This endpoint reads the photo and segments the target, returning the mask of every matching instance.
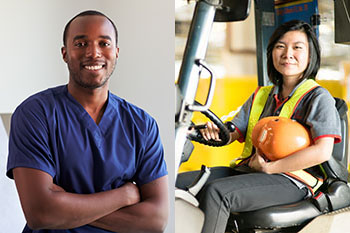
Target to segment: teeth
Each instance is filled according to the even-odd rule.
[[[102,68],[102,65],[97,65],[95,66],[84,66],[86,69],[91,70],[98,70]]]

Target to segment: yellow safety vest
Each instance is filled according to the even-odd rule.
[[[261,115],[273,86],[266,86],[264,87],[260,87],[256,92],[254,96],[248,123],[248,126],[246,134],[245,143],[242,154],[239,158],[243,160],[251,156],[252,151],[253,147],[252,142],[252,132],[254,127],[259,120],[260,116]],[[283,106],[279,116],[284,117],[291,118],[295,110],[299,103],[306,94],[315,88],[319,86],[314,80],[308,79],[298,87],[298,88],[287,102]],[[303,170],[285,173],[285,174],[290,176],[301,181],[307,185],[312,192],[316,191],[322,184],[323,180],[318,178]],[[234,159],[230,164],[231,167],[235,167],[237,163]]]

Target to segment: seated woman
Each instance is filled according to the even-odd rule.
[[[340,120],[335,105],[335,101],[328,91],[317,84],[314,80],[320,66],[320,48],[316,37],[309,24],[299,20],[294,20],[285,23],[277,28],[270,39],[267,51],[267,64],[269,80],[275,85],[269,88],[258,88],[243,105],[240,111],[232,121],[236,130],[230,134],[230,143],[237,140],[245,143],[241,162],[230,167],[216,167],[211,169],[211,175],[203,189],[196,195],[205,214],[205,220],[202,233],[223,233],[231,212],[251,211],[271,206],[292,203],[311,196],[318,187],[324,176],[319,165],[331,157],[334,143],[341,142]],[[285,116],[294,119],[303,125],[310,131],[313,143],[308,147],[298,151],[285,158],[274,161],[266,161],[264,155],[252,146],[251,134],[254,126],[258,120],[268,116]],[[179,174],[176,184],[177,188],[184,188],[192,183],[199,171]],[[207,140],[219,140],[219,129],[213,123],[207,122],[207,128],[201,131],[203,137]],[[299,174],[306,171],[308,176],[316,181],[315,186]]]

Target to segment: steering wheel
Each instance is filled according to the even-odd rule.
[[[216,141],[212,139],[208,141],[204,139],[202,135],[199,130],[200,129],[197,129],[192,133],[188,135],[188,139],[194,141],[198,142],[202,144],[215,147],[219,147],[224,146],[229,142],[230,138],[230,131],[228,127],[223,123],[219,117],[215,115],[210,109],[203,111],[200,112],[203,114],[212,121],[216,125],[217,125],[220,130],[219,135],[219,139],[220,137],[221,141]],[[201,104],[196,101],[195,102],[200,105]]]

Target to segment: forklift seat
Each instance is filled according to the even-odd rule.
[[[332,156],[330,160],[321,164],[327,175],[326,180],[313,197],[296,203],[269,207],[255,211],[243,212],[232,212],[226,230],[232,232],[254,232],[263,230],[263,232],[293,232],[299,230],[314,218],[320,215],[350,206],[350,189],[347,184],[348,174],[348,131],[347,106],[344,100],[335,97],[336,105],[341,121],[341,131],[342,141],[334,146]]]

